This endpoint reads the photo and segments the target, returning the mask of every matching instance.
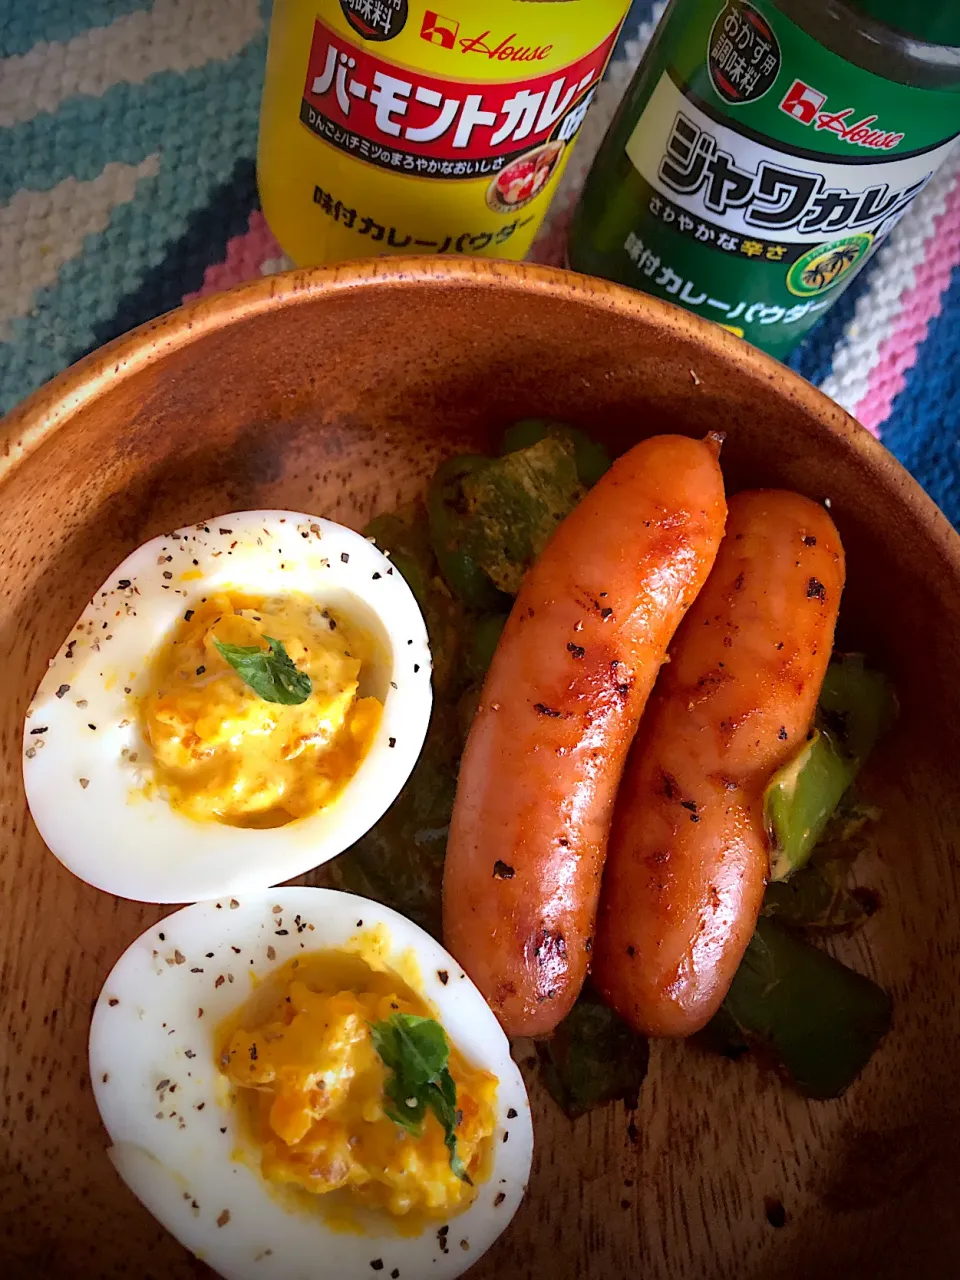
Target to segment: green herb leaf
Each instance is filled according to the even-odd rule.
[[[299,705],[306,701],[312,691],[312,682],[306,673],[299,671],[287,653],[282,643],[271,637],[265,636],[270,651],[254,646],[240,646],[222,642],[214,636],[214,642],[219,653],[247,685],[265,701],[285,705]]]
[[[457,1120],[456,1085],[448,1069],[449,1047],[442,1027],[433,1019],[398,1012],[386,1020],[370,1025],[371,1036],[376,1050],[384,1064],[392,1073],[384,1084],[388,1103],[384,1110],[388,1117],[415,1135],[420,1135],[427,1108],[432,1110],[444,1131],[452,1172],[463,1181],[470,1181],[466,1168],[457,1153],[455,1129]]]

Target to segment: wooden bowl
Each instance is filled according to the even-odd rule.
[[[808,1103],[750,1063],[731,1064],[677,1044],[657,1044],[636,1115],[616,1105],[571,1124],[532,1082],[538,1148],[529,1194],[512,1227],[471,1276],[627,1278],[945,1276],[960,1243],[957,1086],[960,802],[954,778],[960,753],[960,538],[892,457],[841,410],[792,373],[723,331],[678,310],[606,283],[524,265],[430,260],[370,262],[265,279],[181,309],[116,341],[48,384],[0,426],[0,761],[0,881],[3,887],[0,1190],[0,1251],[6,1276],[185,1278],[206,1271],[146,1214],[112,1171],[86,1073],[90,1007],[112,963],[132,939],[167,910],[114,899],[74,879],[44,848],[26,813],[21,783],[21,719],[47,662],[96,586],[133,546],[167,529],[236,508],[280,506],[313,511],[356,526],[418,493],[444,455],[490,447],[504,424],[541,413],[575,421],[619,451],[651,432],[724,430],[727,486],[783,485],[830,502],[848,551],[849,583],[842,612],[843,642],[865,648],[897,681],[902,720],[875,758],[866,785],[884,809],[878,858],[861,875],[882,894],[883,910],[839,952],[894,993],[893,1031],[861,1079],[841,1101]]]

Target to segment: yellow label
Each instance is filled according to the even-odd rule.
[[[489,0],[482,4],[444,2],[445,14],[407,0],[277,0],[274,6],[260,126],[258,180],[265,217],[285,252],[300,266],[382,254],[436,253],[520,259],[526,254],[553,195],[628,8],[627,0]]]

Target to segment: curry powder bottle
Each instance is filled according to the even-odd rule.
[[[284,251],[300,266],[375,255],[428,253],[521,259],[540,225],[618,35],[629,0],[443,0],[443,14],[410,0],[276,0],[273,9],[258,145],[258,182],[265,218]]]
[[[847,286],[950,153],[960,122],[960,4],[907,4],[900,0],[673,0],[598,152],[572,223],[568,249],[570,266],[652,293],[717,322],[775,356],[785,356]]]

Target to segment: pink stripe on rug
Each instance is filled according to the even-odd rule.
[[[942,295],[948,288],[953,270],[960,262],[960,174],[947,194],[945,210],[935,221],[933,233],[927,241],[924,260],[916,269],[914,286],[901,295],[901,318],[896,330],[879,346],[877,362],[869,377],[868,390],[853,410],[853,415],[874,434],[879,434],[880,425],[889,417],[894,399],[906,385],[906,375],[916,362],[918,350],[927,335],[929,324],[940,313]]]
[[[281,257],[282,251],[270,231],[263,215],[259,210],[250,215],[247,231],[227,242],[225,258],[222,262],[208,266],[205,271],[203,283],[200,290],[184,295],[184,302],[229,288],[234,285],[260,276],[262,265],[267,259]]]

